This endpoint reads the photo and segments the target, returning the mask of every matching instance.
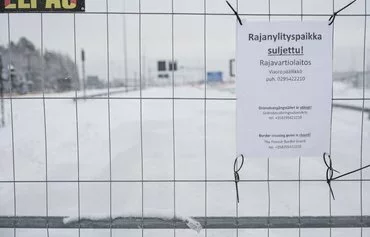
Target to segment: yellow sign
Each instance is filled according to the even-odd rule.
[[[74,11],[85,11],[85,0],[0,0],[0,12],[53,12]]]

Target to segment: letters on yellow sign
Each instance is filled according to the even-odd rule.
[[[9,4],[4,7],[7,9],[15,9],[17,8],[22,9],[37,8],[37,0],[30,0],[26,1],[29,3],[24,2],[27,0],[18,0],[18,7],[16,3],[10,3],[10,1],[9,0]]]
[[[58,9],[62,9],[60,8],[67,9],[72,9],[76,8],[77,4],[76,5],[77,0],[46,0],[45,4],[45,8],[48,9],[53,9],[51,8]],[[15,2],[11,3],[11,2],[12,1],[9,0],[5,1],[5,9],[36,9],[38,0],[19,0]]]
[[[49,9],[54,8],[61,8],[63,7],[65,9],[74,9],[76,6],[76,1],[62,0],[46,0],[46,3],[45,8]]]

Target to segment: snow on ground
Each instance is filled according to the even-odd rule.
[[[140,91],[118,94],[110,102],[110,147],[109,140],[108,100],[104,99],[78,100],[77,104],[71,99],[60,98],[74,93],[54,94],[58,99],[45,100],[46,130],[45,134],[43,99],[13,99],[13,117],[15,178],[20,181],[43,181],[46,177],[46,153],[48,180],[68,181],[48,183],[49,216],[76,217],[78,212],[78,194],[77,185],[78,169],[78,159],[80,180],[98,180],[102,182],[81,182],[81,216],[109,216],[109,181],[110,165],[111,156],[111,179],[131,182],[113,182],[112,187],[112,198],[113,216],[141,216],[142,208],[145,216],[155,215],[171,218],[175,214],[184,218],[196,216],[236,216],[234,182],[217,182],[217,180],[233,180],[233,163],[235,156],[235,100],[197,100],[147,99],[154,97],[172,97],[172,87],[145,89],[142,93],[142,126],[140,130],[140,100],[131,98],[140,97]],[[333,108],[332,155],[335,169],[344,172],[360,167],[361,137],[363,138],[362,149],[363,164],[370,164],[370,120],[359,112],[343,109]],[[16,183],[16,215],[46,215],[46,194],[44,182]],[[266,216],[268,212],[267,184],[263,182],[242,182],[240,186],[239,216]],[[271,216],[299,215],[298,182],[271,182]],[[328,189],[326,182],[301,182],[301,215],[329,215]],[[361,215],[360,182],[334,182],[333,187],[337,198],[332,204],[332,215]],[[10,101],[6,100],[6,127],[0,130],[0,181],[13,180],[12,126],[10,126]],[[270,159],[270,179],[298,179],[298,158]],[[302,157],[301,179],[324,179],[326,170],[321,157]],[[248,159],[240,174],[242,179],[267,179],[267,159]],[[0,183],[0,216],[14,215],[13,183]],[[175,87],[175,97],[186,97],[203,98],[205,94],[204,85],[196,87]],[[232,88],[209,86],[206,92],[208,98],[235,98]],[[363,182],[363,215],[370,214],[370,182]],[[16,231],[18,237],[45,237],[45,230],[20,230]],[[75,237],[79,233],[75,230],[50,230],[50,237]],[[359,236],[360,231],[351,229],[333,229],[333,236]],[[144,236],[173,236],[173,230],[144,230]],[[302,236],[329,236],[328,229],[302,230]],[[142,176],[145,180],[213,180],[213,182],[177,182],[176,184],[163,182],[151,182],[141,183]],[[81,230],[81,236],[109,236],[109,230]],[[236,236],[236,230],[208,230],[208,236]],[[141,230],[113,230],[114,236],[141,236]],[[298,236],[298,230],[271,230],[271,236]],[[240,230],[241,236],[267,236],[266,230]],[[176,230],[177,236],[204,236],[204,229],[198,234],[192,230]],[[13,236],[12,230],[0,229],[0,236]],[[347,91],[334,88],[334,96],[339,97]],[[363,97],[359,90],[352,90],[350,96]],[[363,178],[370,179],[370,170],[363,171]],[[347,179],[360,178],[360,174],[354,174]],[[364,236],[370,235],[370,230],[365,230]],[[368,100],[364,106],[370,107]],[[143,194],[144,202],[140,202]],[[207,135],[205,144],[205,130]]]

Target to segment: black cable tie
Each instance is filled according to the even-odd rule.
[[[227,0],[226,2],[231,9],[234,13],[236,15],[237,19],[238,20],[240,25],[242,25],[242,23],[241,18],[240,18],[238,13]]]
[[[323,155],[323,159],[326,166],[327,166],[326,175],[326,180],[328,184],[331,194],[334,200],[335,200],[334,194],[333,191],[331,184],[331,182],[346,176],[357,172],[365,169],[370,168],[370,164],[360,168],[354,170],[343,174],[336,177],[332,177],[334,172],[341,173],[339,172],[333,168],[332,163],[331,157],[329,154],[325,153]]]
[[[332,188],[331,183],[333,180],[333,173],[335,172],[339,173],[338,171],[333,168],[332,163],[331,156],[327,153],[323,153],[323,158],[324,162],[327,167],[326,174],[326,181],[329,187],[330,191],[331,194],[333,199],[335,200],[335,198],[334,193]]]
[[[241,155],[239,155],[235,158],[234,163],[234,175],[236,191],[237,202],[239,203],[239,191],[238,184],[240,180],[240,177],[238,172],[240,171],[244,164],[244,157],[241,153]],[[237,167],[238,163],[239,157],[241,157],[241,163],[239,167]]]
[[[337,15],[339,13],[351,5],[358,0],[353,0],[353,1],[347,4],[347,5],[343,7],[339,10],[333,13],[333,15],[331,15],[328,21],[329,21],[329,25],[332,25],[334,22],[335,18]]]

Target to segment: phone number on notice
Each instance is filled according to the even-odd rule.
[[[306,77],[305,79],[305,76],[283,76],[281,77],[280,75],[278,78],[277,76],[277,81],[305,81]]]
[[[275,116],[275,119],[278,120],[297,120],[302,119],[302,116],[300,115],[298,116]]]
[[[274,147],[277,149],[298,149],[302,147],[302,145],[278,145]]]
[[[296,81],[297,82],[301,81],[305,81],[306,77],[304,76],[280,76],[276,77],[268,77],[266,78],[266,82],[276,82],[274,81],[283,82],[292,82]]]

